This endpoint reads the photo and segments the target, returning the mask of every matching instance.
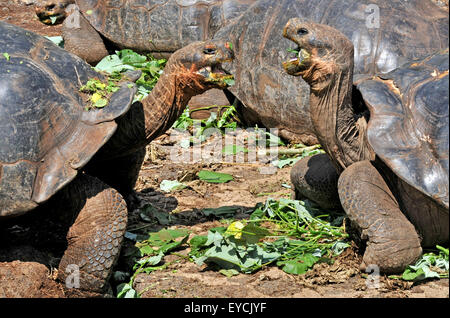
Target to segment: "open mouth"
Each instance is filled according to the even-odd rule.
[[[283,67],[288,74],[296,76],[300,75],[300,72],[304,71],[307,67],[307,63],[310,59],[311,55],[307,50],[303,48],[297,47],[298,48],[289,50],[293,53],[295,53],[295,57],[291,58],[289,61],[283,62]]]
[[[199,70],[197,73],[198,74],[202,75],[206,80],[206,82],[212,83],[220,87],[228,87],[234,85],[234,76],[225,70],[224,70],[220,64],[216,64],[212,66],[207,66]]]
[[[44,13],[38,13],[37,15],[40,21],[45,24],[51,25],[61,21],[65,18],[65,14],[63,13],[56,13],[52,14],[47,12],[42,12]]]

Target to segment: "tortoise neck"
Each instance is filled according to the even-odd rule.
[[[370,159],[372,157],[372,153],[366,139],[367,119],[364,113],[359,113],[355,111],[352,95],[353,83],[353,62],[347,67],[341,68],[324,81],[311,86],[311,91],[310,100],[311,118],[317,134],[318,139],[324,149],[331,158],[338,171],[342,171],[354,162]]]
[[[203,93],[205,89],[191,85],[183,78],[182,73],[177,69],[176,65],[171,64],[166,66],[164,72],[159,79],[157,83],[148,96],[142,100],[145,122],[145,137],[148,142],[156,138],[172,127],[174,123],[181,115],[185,109],[190,99],[194,96]]]

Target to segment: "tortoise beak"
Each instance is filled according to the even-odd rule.
[[[234,76],[223,69],[221,63],[217,63],[212,66],[208,66],[201,69],[196,73],[201,75],[205,78],[205,82],[210,83],[221,88],[226,88],[230,86],[234,85]]]
[[[296,51],[295,49],[296,57],[292,58],[288,61],[283,62],[282,65],[286,72],[290,75],[297,76],[301,75],[300,72],[304,71],[307,67],[307,65],[310,59],[311,55],[307,50],[302,48],[298,47]]]

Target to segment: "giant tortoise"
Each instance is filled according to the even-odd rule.
[[[128,48],[141,52],[148,52],[171,53],[192,42],[202,40],[211,39],[220,27],[228,23],[242,12],[256,0],[163,0],[156,1],[138,0],[75,0],[76,6],[69,6],[68,10],[70,14],[64,22],[62,31],[66,49],[91,63],[95,63],[108,54],[106,49],[108,42],[120,47]]]
[[[422,252],[421,246],[427,247],[447,243],[449,238],[449,74],[449,53],[447,48],[423,58],[408,61],[391,71],[360,80],[353,84],[354,72],[357,68],[354,62],[354,45],[344,34],[332,27],[298,18],[289,21],[284,30],[284,36],[298,45],[296,57],[282,64],[288,74],[302,77],[310,87],[310,113],[317,137],[340,176],[337,185],[339,199],[346,213],[359,232],[361,239],[367,242],[361,269],[374,263],[382,272],[391,273],[400,271],[419,258]],[[327,170],[327,160],[316,160],[312,158],[295,173],[293,182],[301,193],[304,187],[315,200],[314,193],[334,186],[320,184],[325,178],[319,173]],[[313,169],[316,174],[310,174],[309,169]]]
[[[221,70],[221,62],[232,60],[232,53],[227,43],[215,41],[195,42],[175,52],[171,57],[159,81],[150,94],[140,102],[132,103],[136,89],[132,82],[125,82],[111,97],[108,105],[102,109],[86,110],[86,100],[79,90],[81,85],[91,78],[106,79],[94,70],[86,62],[58,47],[45,38],[16,26],[0,21],[0,45],[2,52],[0,59],[0,221],[46,207],[46,211],[67,215],[66,219],[74,221],[67,235],[68,246],[60,262],[58,274],[63,281],[77,265],[79,269],[81,290],[101,292],[117,258],[127,222],[127,205],[124,199],[132,193],[147,144],[170,127],[180,115],[190,98],[211,88],[225,88],[227,75]]]
[[[162,0],[158,1],[128,0],[75,0],[77,6],[71,7],[71,15],[64,21],[63,32],[66,49],[93,63],[108,54],[105,45],[130,48],[139,51],[169,53],[192,41],[213,37],[224,40],[231,39],[236,55],[234,66],[229,71],[236,75],[236,85],[225,91],[230,102],[235,102],[237,98],[240,117],[248,125],[256,124],[270,128],[278,128],[281,136],[291,140],[308,144],[318,143],[309,114],[309,87],[301,78],[293,80],[279,69],[279,64],[287,57],[290,44],[279,32],[289,19],[298,16],[333,26],[348,36],[355,45],[355,77],[390,71],[409,58],[420,58],[448,45],[448,29],[442,26],[448,25],[448,12],[430,0],[392,1],[388,0],[225,0]],[[383,18],[382,23],[378,23],[379,16]]]
[[[365,76],[370,76],[380,72],[385,73],[394,69],[410,58],[420,58],[448,46],[448,12],[429,0],[392,1],[385,0],[259,0],[232,23],[219,30],[215,35],[215,39],[223,38],[232,41],[236,56],[233,66],[230,70],[235,76],[236,84],[228,90],[241,102],[240,111],[244,120],[251,124],[255,122],[268,128],[278,128],[280,135],[290,140],[295,140],[310,144],[317,142],[309,113],[309,87],[301,77],[293,79],[283,72],[278,66],[289,56],[290,41],[284,39],[280,31],[290,18],[301,17],[320,23],[330,25],[344,33],[353,42],[355,49],[355,79]]]

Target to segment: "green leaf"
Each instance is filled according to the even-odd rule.
[[[64,41],[62,37],[63,36],[44,36],[58,46],[60,47],[64,47]]]
[[[309,253],[302,255],[299,259],[304,262],[305,266],[306,264],[308,268],[310,268],[317,262],[319,258]]]
[[[226,78],[228,79],[224,79],[224,81],[228,86],[232,86],[235,85],[235,80],[231,78]]]
[[[8,62],[10,59],[10,55],[9,54],[5,52],[6,53],[2,53],[2,54],[6,59]]]
[[[420,269],[416,271],[409,268],[407,268],[402,275],[402,279],[404,280],[411,281],[415,281],[422,280],[425,278],[425,274],[422,269]]]
[[[139,248],[139,249],[141,256],[152,255],[156,252],[155,251],[152,247],[148,245],[145,245]]]
[[[331,250],[335,256],[340,255],[346,248],[350,247],[350,244],[341,241],[337,241],[332,245]]]
[[[301,263],[295,260],[290,260],[292,261],[287,261],[282,264],[284,265],[282,268],[283,271],[287,273],[292,274],[300,275],[305,273],[308,271],[308,267],[305,263]]]
[[[234,269],[230,269],[226,270],[227,269],[222,269],[218,271],[220,272],[218,273],[220,273],[228,277],[231,277],[239,274],[239,272],[238,271]]]
[[[230,231],[231,226],[237,222],[233,222],[225,233],[226,234],[233,236],[235,242],[245,245],[249,244],[253,244],[257,243],[261,239],[268,236],[272,234],[266,229],[258,226],[253,223],[250,223],[244,226],[240,231],[238,230]]]
[[[141,259],[138,261],[137,262],[139,265],[144,266],[154,266],[160,263],[161,262],[164,255],[164,254],[160,252],[158,255]]]
[[[147,61],[147,57],[143,55],[141,55],[129,49],[126,49],[116,52],[122,62],[125,64],[131,65],[137,67],[142,67],[142,64],[146,62]]]
[[[234,206],[229,207],[227,206],[223,206],[225,207],[213,208],[206,208],[202,210],[202,212],[205,216],[209,216],[214,215],[212,216],[220,217],[231,216],[235,214],[238,209],[237,207],[232,207]]]
[[[198,173],[198,175],[199,179],[205,181],[209,183],[225,183],[234,180],[233,176],[229,174],[215,172],[211,171],[203,170]]]
[[[133,288],[130,283],[121,283],[117,288],[117,298],[139,298],[138,294],[137,293]]]
[[[189,242],[189,246],[190,244],[191,248],[198,248],[204,246],[208,239],[207,236],[203,235],[196,235],[198,236],[194,236]]]
[[[449,256],[449,249],[447,249],[441,246],[437,245],[436,244],[436,248],[440,251],[446,256],[447,256],[448,259]]]
[[[124,64],[122,60],[120,59],[118,55],[109,55],[102,59],[94,68],[98,71],[103,71],[111,74],[115,72],[120,72],[126,70],[131,70],[135,69],[132,66]]]
[[[246,153],[248,153],[249,150],[246,148],[241,146],[233,145],[227,145],[222,149],[222,153],[226,155],[236,155],[236,154],[241,152]]]
[[[176,180],[163,180],[160,185],[160,189],[165,192],[167,193],[184,189],[185,187],[186,189],[186,185],[183,184]]]
[[[94,106],[98,108],[102,108],[106,106],[108,103],[107,99],[103,98],[101,98],[97,100],[94,104]]]
[[[272,165],[276,166],[281,169],[287,165],[292,166],[301,159],[303,158],[301,157],[295,157],[297,158],[293,158],[281,159],[275,160],[271,162],[272,164]]]

